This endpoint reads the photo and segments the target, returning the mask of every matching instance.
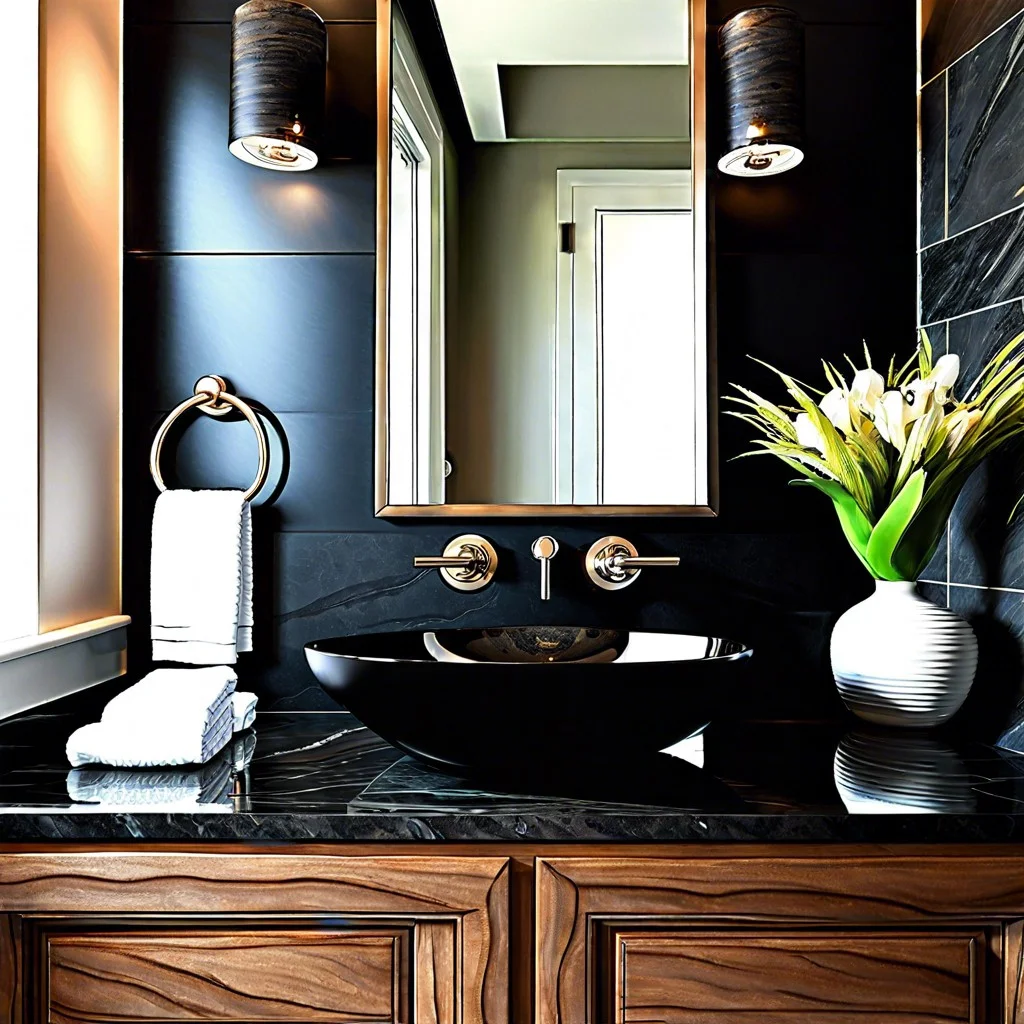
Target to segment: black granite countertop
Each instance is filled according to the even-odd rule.
[[[80,712],[43,709],[0,723],[0,837],[7,842],[68,841],[72,842],[245,840],[250,841],[622,841],[626,842],[755,841],[987,842],[1024,839],[1024,757],[1005,750],[931,733],[886,733],[858,727],[855,722],[713,724],[702,737],[686,742],[675,755],[655,754],[641,760],[619,758],[612,749],[602,765],[524,768],[515,778],[464,780],[444,775],[403,755],[345,712],[268,712],[209,764],[195,770],[69,770],[63,753],[66,736],[87,718]]]

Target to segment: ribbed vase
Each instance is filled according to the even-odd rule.
[[[836,685],[845,705],[862,718],[885,725],[929,727],[945,722],[961,707],[973,683],[978,661],[978,645],[972,626],[948,609],[937,606],[919,595],[913,582],[877,581],[875,594],[846,612],[835,625],[831,643],[831,658]]]

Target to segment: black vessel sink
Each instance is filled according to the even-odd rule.
[[[337,701],[385,739],[423,761],[450,771],[493,769],[579,758],[604,759],[631,753],[653,753],[702,730],[715,715],[737,710],[752,649],[732,641],[666,632],[634,632],[617,629],[543,626],[386,633],[320,640],[306,645],[306,658],[319,683]]]

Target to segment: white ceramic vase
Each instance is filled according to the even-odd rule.
[[[875,593],[842,615],[834,628],[831,644],[831,658],[837,689],[848,708],[864,719],[886,725],[929,727],[945,722],[961,707],[973,683],[978,661],[978,644],[971,625],[948,609],[937,606],[918,594],[914,582],[877,581]]]

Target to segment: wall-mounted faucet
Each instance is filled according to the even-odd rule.
[[[440,556],[417,556],[412,560],[416,568],[437,568],[444,582],[455,589],[466,591],[475,591],[487,586],[493,580],[498,564],[497,552],[490,541],[480,535],[461,535],[449,541]]]
[[[550,600],[551,592],[550,574],[551,570],[551,561],[558,552],[559,546],[557,542],[553,537],[545,535],[537,538],[533,543],[531,549],[534,558],[540,562],[540,596],[542,601]]]
[[[608,536],[596,541],[587,552],[585,564],[587,574],[593,583],[602,589],[615,590],[628,586],[638,577],[642,568],[669,567],[678,567],[681,559],[676,556],[639,556],[636,547],[626,539],[615,536]]]

